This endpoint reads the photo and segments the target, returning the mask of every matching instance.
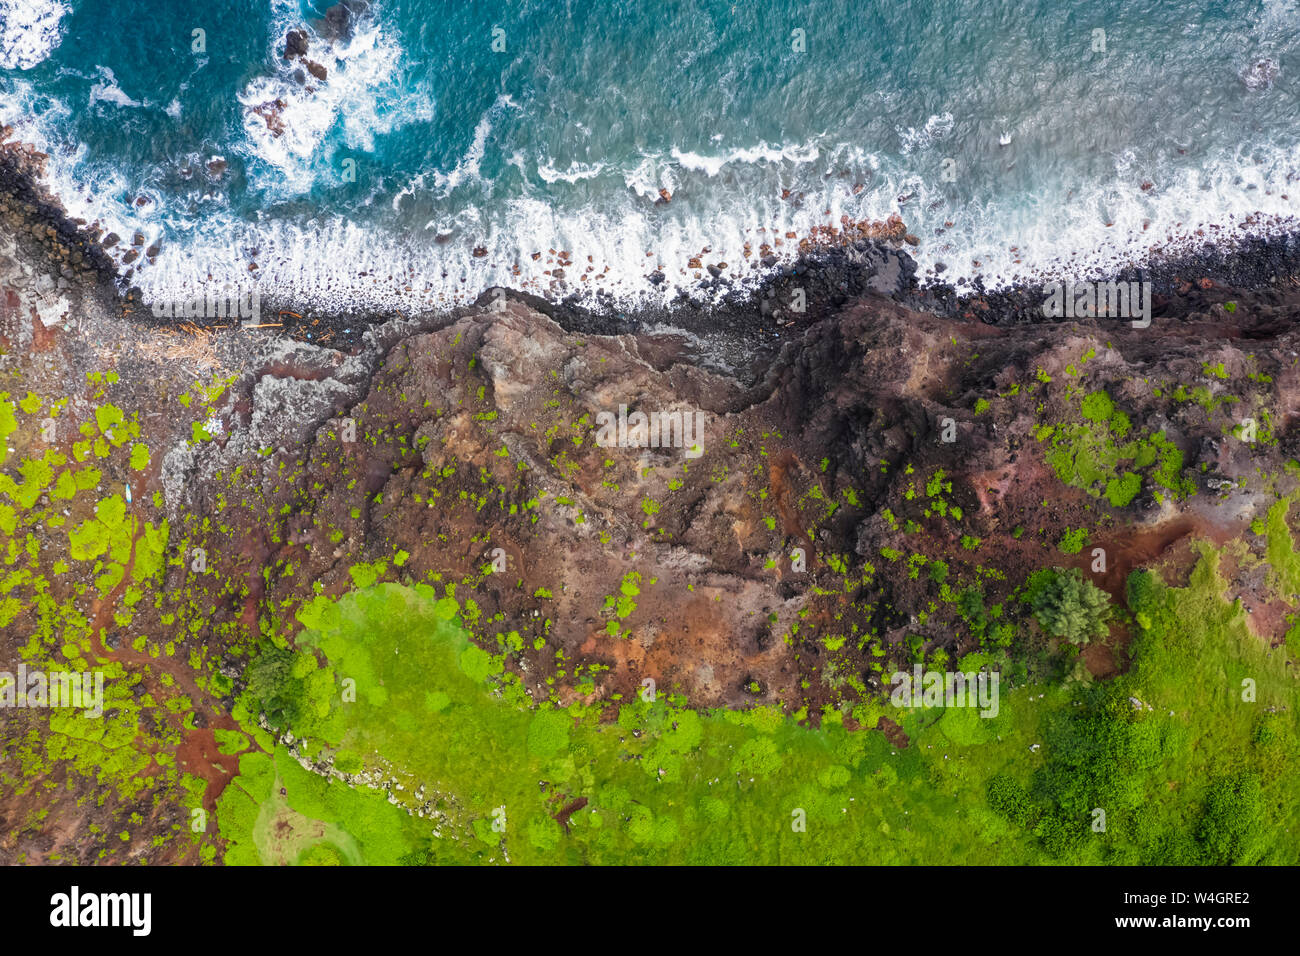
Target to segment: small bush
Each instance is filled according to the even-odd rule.
[[[1060,552],[1067,554],[1078,554],[1087,540],[1088,534],[1086,528],[1072,529],[1067,528],[1058,544]]]
[[[1103,423],[1109,421],[1114,411],[1113,401],[1105,391],[1100,390],[1090,394],[1083,399],[1081,407],[1082,413],[1085,418],[1096,423]]]

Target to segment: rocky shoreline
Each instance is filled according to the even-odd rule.
[[[571,330],[599,334],[633,334],[655,328],[678,329],[698,338],[701,352],[712,351],[723,367],[749,378],[810,320],[863,294],[881,295],[916,311],[999,326],[1048,322],[1041,309],[1047,293],[1041,284],[988,290],[979,279],[950,285],[934,274],[921,276],[903,241],[914,242],[900,218],[884,223],[859,223],[800,240],[797,260],[781,263],[766,247],[761,278],[740,283],[721,273],[697,281],[666,306],[627,306],[603,292],[547,297],[516,289],[484,288],[474,305],[486,306],[498,295],[525,303]],[[77,286],[132,321],[161,328],[212,326],[212,320],[157,319],[110,250],[125,240],[67,215],[58,199],[43,186],[45,156],[29,145],[10,141],[11,129],[0,129],[0,218],[8,232],[30,247],[33,260],[49,264],[39,282],[42,293]],[[1300,232],[1244,239],[1224,249],[1209,241],[1109,277],[1119,281],[1148,281],[1154,286],[1154,317],[1201,322],[1214,317],[1214,307],[1228,301],[1256,305],[1267,318],[1285,300],[1287,287],[1300,273]],[[437,311],[413,316],[361,307],[333,312],[310,310],[270,288],[260,291],[268,333],[349,351],[358,348],[367,330],[395,318],[437,321]],[[285,56],[302,56],[289,40]],[[143,246],[144,238],[138,235],[129,242]]]
[[[45,271],[58,289],[68,289],[72,283],[95,288],[99,296],[115,288],[116,266],[101,244],[103,232],[86,226],[86,222],[69,218],[59,199],[45,188],[42,181],[47,157],[32,146],[11,140],[12,127],[0,127],[0,218],[7,234],[28,248],[32,259],[45,265]]]
[[[1300,307],[1300,245],[1294,236],[1260,242],[1228,255],[1205,253],[1123,277],[1153,282],[1155,323],[1142,331],[1116,320],[1056,321],[1043,318],[1041,288],[992,293],[918,284],[915,264],[903,249],[862,237],[807,251],[796,263],[776,267],[757,291],[738,290],[711,301],[726,280],[710,279],[708,299],[684,299],[672,309],[605,310],[509,290],[486,289],[474,305],[426,316],[304,315],[267,293],[271,313],[302,321],[264,329],[204,329],[202,321],[157,319],[114,271],[95,230],[70,219],[39,184],[41,154],[11,143],[0,151],[0,219],[10,242],[0,275],[6,302],[0,340],[27,387],[65,395],[83,390],[85,376],[112,369],[131,382],[131,399],[152,419],[151,442],[162,449],[143,489],[157,488],[172,519],[216,506],[209,484],[222,471],[256,465],[260,447],[303,469],[328,422],[392,403],[368,390],[418,341],[444,350],[463,338],[489,349],[487,396],[503,423],[524,408],[541,417],[546,369],[562,370],[576,418],[587,421],[605,405],[690,406],[752,432],[756,426],[783,436],[781,483],[795,470],[802,495],[814,482],[809,463],[855,472],[906,453],[924,459],[938,419],[948,415],[983,451],[966,450],[948,472],[986,471],[990,461],[1016,462],[1018,440],[990,430],[974,405],[981,389],[1003,388],[1015,371],[1052,363],[1063,342],[1117,346],[1125,359],[1149,371],[1200,351],[1289,343]],[[229,400],[209,410],[218,439],[209,447],[189,441],[192,414],[167,398],[185,391],[196,375],[231,376]],[[396,513],[362,524],[366,534],[314,553],[335,555],[314,571],[320,581],[363,555],[410,520]],[[655,538],[681,542],[691,524],[656,518],[639,531],[621,528],[619,552],[656,550]],[[696,543],[698,559],[747,580],[749,558],[703,540]],[[582,498],[612,519],[620,507],[591,486],[576,492],[569,478],[552,477],[559,498]],[[284,559],[269,530],[252,523],[242,531],[260,543],[243,557],[259,566]],[[553,453],[519,434],[504,445],[541,475]],[[397,465],[382,455],[361,466],[377,492]],[[842,547],[866,555],[864,531],[848,525],[832,535]],[[955,494],[976,517],[985,491],[973,483]],[[1189,433],[1183,437],[1189,461],[1218,455]],[[979,343],[980,357],[970,371],[952,364],[958,350]],[[431,367],[437,383],[409,381],[406,390],[460,390]],[[417,434],[424,416],[394,406],[389,413]],[[792,543],[779,534],[751,553],[780,553]],[[681,514],[695,517],[709,496],[701,485]],[[607,352],[600,373],[582,358],[585,347]],[[1133,506],[1167,517],[1168,507],[1147,496]],[[652,481],[646,500],[676,497]],[[1055,508],[1067,523],[1073,513],[1065,497]],[[252,576],[250,593],[259,600],[267,590]],[[855,362],[877,370],[864,380]],[[531,613],[502,596],[512,613]],[[786,531],[799,535],[792,511]],[[941,353],[943,372],[929,368]],[[523,557],[535,546],[516,543]]]

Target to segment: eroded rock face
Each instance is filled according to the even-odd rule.
[[[568,665],[604,665],[595,696],[633,693],[647,676],[703,705],[763,702],[815,707],[842,699],[845,685],[878,688],[881,661],[903,662],[913,635],[957,658],[980,647],[943,601],[930,565],[942,560],[957,581],[981,574],[989,606],[1005,600],[1034,568],[1064,559],[1052,546],[1070,527],[1153,523],[1180,514],[1204,514],[1228,528],[1264,500],[1248,478],[1261,467],[1278,471],[1296,444],[1281,397],[1300,385],[1284,358],[1292,338],[1263,345],[1189,325],[1168,341],[1122,327],[1073,324],[1000,329],[913,312],[889,300],[867,297],[814,323],[784,349],[761,382],[748,390],[728,376],[669,358],[641,337],[577,335],[518,301],[499,311],[475,309],[443,328],[397,335],[385,346],[334,368],[312,364],[329,352],[306,347],[252,384],[220,444],[188,453],[185,508],[196,516],[220,513],[256,542],[238,559],[251,596],[237,615],[251,624],[265,607],[293,607],[318,583],[331,595],[353,588],[352,567],[406,553],[397,580],[451,582],[476,604],[475,636],[491,648],[498,632],[517,631],[525,648],[511,658],[538,696],[548,695],[559,651]],[[1121,508],[1066,485],[1048,464],[1054,447],[1043,423],[1078,424],[1080,396],[1104,389],[1135,435],[1160,431],[1183,457],[1178,496],[1149,480]],[[1224,441],[1200,403],[1179,400],[1155,383],[1203,379],[1205,363],[1223,370],[1241,407],[1271,407],[1276,446]],[[700,415],[699,458],[678,447],[604,447],[598,443],[603,413],[616,419],[626,410]],[[216,478],[242,463],[261,476],[258,494],[238,503]],[[1124,576],[1118,568],[1106,581],[1118,594]],[[568,677],[559,678],[563,697],[577,693]],[[286,516],[267,532],[266,514]],[[252,448],[276,449],[259,463]]]
[[[593,339],[568,334],[553,321],[514,303],[505,313],[477,313],[442,330],[405,338],[388,353],[363,400],[315,432],[304,481],[334,487],[358,479],[350,492],[319,501],[301,520],[296,540],[313,539],[302,555],[305,575],[347,588],[347,569],[369,550],[406,551],[413,577],[433,572],[454,580],[475,579],[474,594],[485,618],[502,611],[513,629],[553,647],[529,665],[544,674],[557,646],[568,655],[608,659],[621,686],[638,683],[648,657],[668,665],[674,654],[706,641],[733,666],[717,665],[719,673],[741,665],[726,637],[737,606],[758,614],[764,588],[744,573],[749,562],[737,559],[729,530],[726,556],[700,552],[688,515],[666,515],[661,504],[692,487],[696,519],[712,522],[729,507],[712,487],[707,450],[726,444],[727,406],[740,394],[734,383],[684,365],[665,377],[639,356],[632,337]],[[704,428],[693,436],[707,451],[689,459],[686,448],[599,447],[595,441],[597,416],[622,405],[656,412],[699,413]],[[623,618],[602,613],[608,596],[621,594],[625,580],[637,585],[636,609]],[[499,548],[504,554],[505,572],[482,575]],[[340,528],[347,537],[338,547],[325,546],[326,528]],[[359,441],[343,441],[344,419],[352,419]],[[615,638],[606,631],[611,619],[628,625]]]

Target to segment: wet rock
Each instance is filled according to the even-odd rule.
[[[249,108],[248,112],[258,116],[263,120],[268,130],[276,137],[283,135],[287,128],[283,119],[283,112],[287,105],[282,99],[277,99]]]
[[[324,20],[318,23],[317,31],[323,38],[331,40],[345,40],[351,37],[356,19],[368,9],[368,3],[364,0],[344,0],[326,9]]]
[[[308,38],[306,32],[301,30],[289,30],[285,37],[285,48],[283,54],[283,59],[290,60],[296,57],[304,57],[308,50]]]
[[[326,67],[314,61],[307,61],[306,68],[309,73],[318,80],[322,82],[326,80],[327,74]]]

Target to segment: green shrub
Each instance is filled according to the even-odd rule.
[[[1078,554],[1087,540],[1088,534],[1085,528],[1072,529],[1068,527],[1058,543],[1058,547],[1061,552],[1067,554]]]
[[[935,560],[930,565],[929,570],[929,574],[932,580],[937,584],[942,584],[947,578],[949,570],[948,564],[941,560]]]
[[[1208,863],[1214,865],[1247,864],[1257,862],[1261,851],[1263,805],[1260,780],[1257,774],[1250,772],[1241,772],[1219,780],[1210,788],[1197,837]]]
[[[1083,416],[1088,420],[1099,423],[1107,422],[1111,417],[1114,411],[1113,403],[1108,394],[1103,389],[1090,394],[1083,399],[1081,406]]]
[[[987,792],[988,803],[995,812],[1021,827],[1030,827],[1039,815],[1039,811],[1033,804],[1026,790],[1017,782],[1004,774],[998,774],[989,781]]]
[[[1133,472],[1126,472],[1122,476],[1110,479],[1107,483],[1105,493],[1111,505],[1115,507],[1122,507],[1131,502],[1141,488],[1141,477]]]

